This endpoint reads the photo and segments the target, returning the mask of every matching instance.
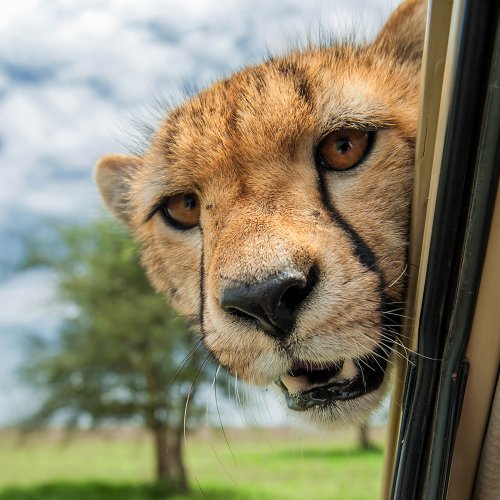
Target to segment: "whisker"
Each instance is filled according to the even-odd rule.
[[[387,338],[395,337],[399,337],[403,339],[412,340],[412,337],[405,335],[401,334],[397,331],[390,328],[386,326],[383,326],[381,327],[382,333],[386,333],[390,334],[390,337],[387,337],[387,334],[386,336]]]
[[[224,465],[213,444],[212,442],[210,445],[213,452],[216,457],[219,464],[224,471],[233,483],[234,485],[238,485],[237,481],[234,478],[228,470]]]
[[[203,339],[201,337],[190,350],[178,367],[171,380],[165,388],[165,392],[168,391],[184,368],[192,358],[196,352],[200,347],[203,343]]]
[[[361,376],[362,376],[363,386],[365,387],[365,391],[367,386],[363,370],[360,370]],[[359,360],[360,364],[365,364],[365,365],[368,369],[368,366],[364,360],[362,359]]]
[[[238,383],[238,375],[236,374],[234,378],[235,382],[235,390],[236,400],[240,408],[242,405],[239,392]]]
[[[209,497],[207,497],[196,476],[195,474],[194,478],[198,487],[198,488],[201,492],[204,498],[206,499]]]
[[[385,373],[386,370],[383,368],[378,359],[379,357],[389,363],[390,362],[389,359],[384,357],[373,351],[368,355],[369,358],[374,360],[383,373]]]
[[[198,379],[205,365],[210,358],[210,354],[208,354],[200,365],[196,373],[186,398],[184,410],[183,421],[183,437],[184,445],[186,449],[188,448],[187,443],[186,426],[187,418],[187,414],[190,401],[193,395],[194,398],[194,389],[196,385]],[[200,490],[205,498],[207,498],[195,474],[194,478]]]
[[[187,413],[189,405],[192,395],[194,395],[194,389],[204,367],[210,358],[210,354],[208,354],[200,365],[196,373],[187,395],[185,404],[183,420],[183,434],[185,446],[187,446],[186,426],[187,418]]]
[[[383,290],[381,291],[385,292],[395,286],[402,278],[407,277],[408,277],[407,270],[408,266],[406,265],[402,272],[398,275],[399,276],[388,285],[384,286]]]
[[[359,333],[365,338],[374,344],[375,346],[383,348],[383,349],[387,347],[388,346],[381,346],[381,344],[367,335],[362,332],[357,332]],[[371,355],[379,358],[389,363],[394,364],[393,362],[377,352],[371,351],[366,355]],[[362,344],[354,339],[351,340],[354,340],[359,346],[363,347]],[[378,366],[382,369],[380,365]]]
[[[206,410],[205,421],[207,428],[208,426],[208,415],[209,411],[210,397],[215,386],[216,382],[216,375],[215,373],[208,393],[207,398]]]
[[[416,356],[432,361],[442,361],[442,358],[436,358],[424,355],[404,345],[400,340],[396,339],[396,341],[397,345],[401,346],[405,351],[410,353]]]
[[[221,429],[226,442],[228,448],[235,464],[237,464],[235,457],[231,448],[223,425],[221,416],[218,403],[217,392],[217,385],[215,382],[214,389],[215,399],[217,411]],[[214,381],[216,381],[219,372],[221,367],[220,363],[216,370]]]

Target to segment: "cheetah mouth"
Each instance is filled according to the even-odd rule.
[[[388,360],[389,349],[385,346],[380,345],[370,353],[360,358],[346,359],[329,364],[318,364],[302,361],[297,361],[288,372],[275,381],[284,394],[288,407],[295,411],[305,411],[315,407],[321,407],[329,406],[338,402],[356,399],[366,395],[378,389],[381,385],[385,377]]]

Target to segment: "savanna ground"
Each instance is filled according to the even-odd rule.
[[[192,499],[339,499],[343,500],[376,499],[379,495],[383,456],[382,452],[383,430],[370,431],[376,447],[363,451],[358,449],[355,432],[345,431],[325,436],[307,434],[302,431],[282,429],[226,430],[227,440],[220,431],[206,429],[187,437],[187,463],[190,474],[191,494],[182,496],[168,493],[166,488],[153,484],[153,452],[149,437],[143,432],[136,429],[78,432],[69,440],[62,439],[60,431],[50,431],[22,440],[15,431],[0,431],[0,500],[145,500],[153,498]]]

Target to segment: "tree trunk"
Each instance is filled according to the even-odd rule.
[[[189,489],[186,470],[184,463],[183,455],[184,447],[184,436],[183,425],[181,425],[176,428],[173,438],[172,455],[172,463],[175,464],[176,478],[180,487],[183,492],[187,492]]]
[[[154,436],[156,459],[156,479],[159,481],[172,481],[172,469],[168,452],[168,444],[167,439],[168,433],[166,427],[162,425],[158,425],[152,429]]]
[[[185,494],[189,489],[186,471],[183,460],[183,426],[174,430],[174,432],[169,432],[169,429],[164,425],[157,424],[152,430],[154,436],[156,460],[156,480],[159,482],[166,482],[173,485]]]
[[[359,435],[358,433],[359,444],[360,448],[365,450],[370,448],[372,446],[370,441],[369,434],[369,427],[367,423],[363,423],[359,428]]]

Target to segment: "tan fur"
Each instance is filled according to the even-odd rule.
[[[319,193],[314,151],[321,138],[333,130],[343,128],[377,129],[376,141],[366,161],[353,171],[326,173],[329,200],[373,252],[388,296],[396,302],[403,302],[408,220],[416,128],[420,57],[425,11],[423,1],[410,1],[398,8],[372,45],[357,47],[346,45],[300,51],[246,69],[221,82],[216,83],[169,113],[142,159],[113,156],[103,157],[97,168],[97,179],[106,204],[127,223],[142,246],[142,260],[151,281],[183,314],[202,318],[204,341],[219,362],[239,377],[260,385],[270,384],[287,371],[294,360],[326,363],[370,353],[382,338],[378,274],[362,265],[354,254],[353,241],[327,211]],[[320,270],[319,282],[303,305],[285,349],[258,329],[222,310],[219,301],[223,288],[235,283],[255,283],[286,268],[306,273],[315,264]],[[166,194],[196,192],[201,204],[200,228],[181,231],[168,227],[158,213],[145,223],[149,210]],[[380,390],[331,409],[324,408],[309,412],[319,419],[333,420],[363,416],[378,404],[386,383]],[[200,316],[200,287],[205,305]]]

